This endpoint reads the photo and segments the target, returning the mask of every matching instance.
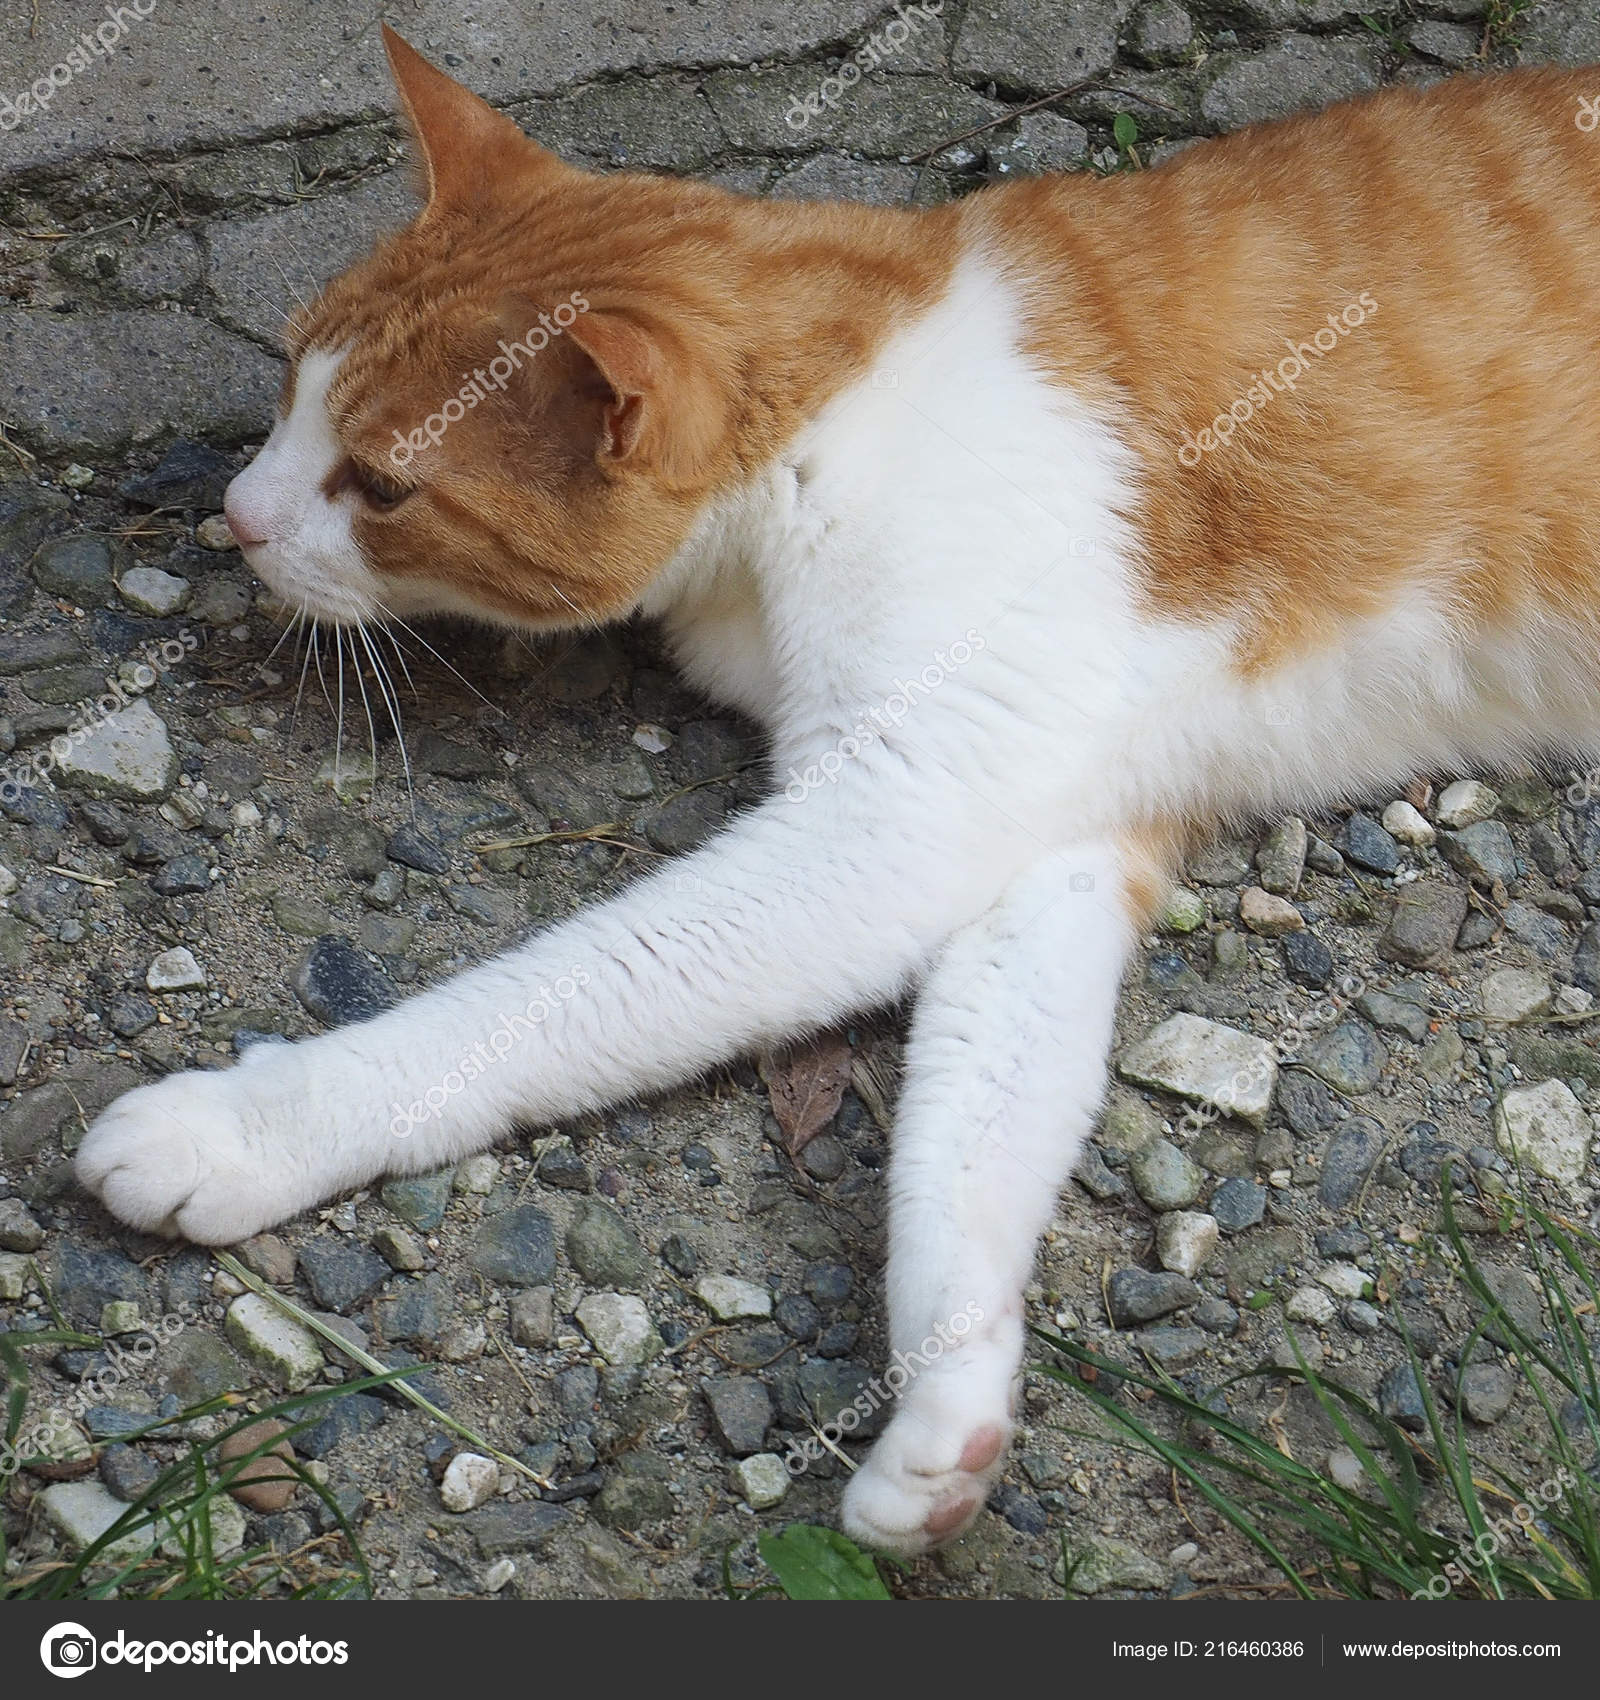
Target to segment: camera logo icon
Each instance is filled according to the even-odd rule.
[[[97,1642],[88,1630],[78,1623],[66,1622],[52,1627],[41,1640],[40,1655],[45,1668],[58,1677],[75,1678],[94,1668],[97,1662]]]

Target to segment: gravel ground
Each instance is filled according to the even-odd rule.
[[[13,781],[117,683],[129,701],[45,782],[0,788],[0,1327],[48,1326],[43,1282],[67,1319],[127,1349],[158,1325],[156,1344],[93,1406],[80,1385],[117,1353],[38,1354],[33,1410],[67,1412],[83,1431],[83,1455],[9,1477],[0,1506],[15,1565],[51,1556],[175,1454],[175,1441],[116,1442],[131,1420],[225,1391],[258,1401],[351,1378],[351,1362],[279,1327],[206,1255],[123,1232],[72,1188],[68,1161],[87,1117],[137,1081],[351,1017],[484,957],[699,841],[766,786],[758,740],[674,683],[644,630],[533,646],[453,625],[407,641],[417,693],[403,692],[415,809],[381,710],[374,772],[360,699],[347,703],[342,741],[313,671],[304,687],[271,605],[217,530],[221,490],[262,428],[278,378],[272,327],[294,288],[336,269],[406,206],[394,126],[335,75],[324,92],[287,22],[279,47],[292,115],[275,128],[230,117],[222,94],[194,103],[187,132],[145,141],[140,84],[108,86],[109,138],[55,113],[0,180],[0,463],[0,754]],[[1511,1307],[1537,1306],[1514,1241],[1495,1239],[1514,1142],[1548,1207],[1585,1221],[1594,1205],[1600,970],[1600,808],[1573,776],[1435,774],[1345,816],[1277,823],[1200,855],[1129,977],[1118,1017],[1117,1081],[1099,1134],[1049,1233],[1029,1295],[1033,1319],[1117,1355],[1143,1351],[1196,1392],[1285,1351],[1285,1319],[1341,1378],[1415,1425],[1401,1321],[1451,1386],[1474,1312],[1438,1247],[1440,1165],[1455,1153],[1468,1197],[1461,1210]],[[754,1060],[664,1099],[518,1137],[455,1171],[358,1195],[242,1249],[250,1268],[382,1355],[412,1354],[432,1395],[551,1485],[450,1461],[458,1445],[403,1403],[354,1394],[297,1443],[358,1519],[385,1595],[719,1595],[723,1552],[752,1580],[756,1530],[833,1518],[843,1467],[827,1456],[794,1481],[762,1462],[852,1397],[881,1364],[882,1167],[902,1028],[890,1014],[852,1028],[852,1085],[830,1127],[791,1160]],[[884,68],[798,126],[787,119],[882,19],[846,6],[801,6],[773,38],[730,5],[720,39],[641,50],[610,43],[496,89],[529,129],[584,162],[683,170],[762,192],[928,201],[1014,171],[1115,168],[1114,112],[1138,114],[1141,156],[1311,101],[1478,62],[1485,22],[1470,3],[1409,9],[1374,32],[1337,4],[1250,0],[1232,9],[1094,1],[1042,20],[1018,0],[931,16]],[[902,1585],[921,1595],[1054,1596],[1063,1538],[1102,1592],[1242,1591],[1265,1573],[1213,1516],[1176,1503],[1165,1471],[1079,1435],[1087,1413],[1031,1377],[1019,1442],[990,1516]],[[1480,1462],[1522,1482],[1540,1470],[1537,1407],[1497,1352],[1479,1349],[1467,1406]],[[1600,58],[1600,22],[1583,7],[1543,6],[1489,44],[1489,61]],[[1339,1449],[1307,1398],[1280,1379],[1227,1397],[1318,1464]],[[304,1492],[285,1508],[251,1509],[227,1537],[298,1552],[323,1530]],[[937,144],[1082,77],[1113,83],[944,147]],[[0,39],[33,67],[24,6],[0,18]],[[1183,1110],[1237,1074],[1233,1116]],[[151,49],[144,67],[159,83],[180,73]]]

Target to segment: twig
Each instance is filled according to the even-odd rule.
[[[103,889],[116,889],[118,881],[84,874],[71,869],[56,865],[46,865],[44,872],[55,874],[83,884]]]
[[[946,149],[1053,102],[1090,89],[1095,79],[1087,79],[1022,105],[941,142],[921,154],[912,157],[910,164],[924,163]],[[1166,102],[1120,87],[1108,85],[1093,92],[1120,94],[1150,106],[1176,113],[1179,109]]]
[[[212,1255],[226,1271],[260,1296],[269,1300],[295,1320],[321,1336],[375,1375],[386,1375],[389,1369],[378,1359],[333,1330],[312,1314],[261,1281],[231,1254],[215,1249]],[[544,1488],[550,1485],[527,1465],[496,1448],[471,1429],[442,1410],[402,1378],[391,1383],[403,1396],[435,1420],[491,1457]]]

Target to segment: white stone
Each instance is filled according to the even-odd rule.
[[[1563,985],[1557,990],[1554,1000],[1554,1007],[1557,1013],[1572,1015],[1588,1013],[1594,1006],[1594,997],[1589,991],[1574,985]]]
[[[304,1390],[324,1368],[324,1356],[312,1333],[265,1297],[249,1291],[229,1305],[223,1328],[229,1340],[249,1357],[280,1380],[289,1392]]]
[[[1418,848],[1431,846],[1437,841],[1435,829],[1412,804],[1402,799],[1391,802],[1382,814],[1381,823],[1385,831],[1401,843]]]
[[[495,1461],[478,1454],[463,1451],[451,1459],[441,1483],[441,1498],[446,1509],[456,1513],[465,1513],[482,1505],[495,1496],[499,1488],[499,1466]]]
[[[124,601],[137,611],[155,617],[167,617],[179,612],[188,602],[192,591],[188,580],[154,567],[136,567],[128,570],[118,582],[118,588]]]
[[[49,1526],[73,1551],[81,1551],[105,1534],[130,1508],[116,1497],[98,1480],[88,1479],[54,1485],[44,1490],[35,1500]],[[155,1531],[147,1527],[120,1537],[99,1551],[97,1558],[106,1565],[126,1562],[148,1554],[156,1544]]]
[[[673,742],[673,735],[663,727],[650,723],[641,723],[636,729],[632,737],[632,742],[647,753],[654,754],[663,753]]]
[[[1371,1486],[1369,1479],[1358,1455],[1348,1448],[1339,1447],[1329,1454],[1326,1467],[1329,1476],[1337,1486],[1347,1492],[1361,1492]]]
[[[227,1494],[218,1494],[208,1504],[208,1522],[212,1551],[219,1555],[238,1551],[244,1544],[247,1523],[244,1509]],[[159,1550],[166,1557],[181,1561],[189,1549],[189,1536],[178,1517],[158,1519],[157,1528],[161,1536]]]
[[[467,1159],[458,1165],[452,1179],[452,1190],[459,1193],[485,1196],[492,1192],[500,1177],[500,1165],[498,1159],[491,1154],[485,1153]]]
[[[164,797],[176,781],[179,767],[166,725],[142,696],[105,718],[84,725],[79,733],[67,734],[71,746],[55,763],[53,775],[61,784],[102,796],[134,801],[153,801]]]
[[[728,1322],[742,1319],[771,1317],[773,1309],[772,1296],[767,1288],[730,1275],[709,1275],[699,1279],[694,1288],[695,1294],[719,1321]]]
[[[1316,1282],[1336,1297],[1348,1300],[1362,1299],[1372,1282],[1372,1277],[1355,1265],[1345,1262],[1338,1262],[1329,1265],[1315,1276]]]
[[[759,1511],[773,1507],[783,1500],[790,1486],[790,1474],[782,1459],[777,1454],[761,1453],[738,1460],[730,1471],[735,1488],[752,1510]]]
[[[1463,779],[1448,786],[1439,797],[1435,810],[1435,819],[1438,825],[1449,830],[1458,830],[1491,817],[1499,807],[1499,797],[1490,787],[1477,780]]]
[[[236,830],[250,830],[260,825],[263,817],[259,807],[253,802],[246,800],[234,804],[231,811],[231,819]]]
[[[0,898],[8,897],[18,889],[20,883],[18,877],[8,868],[0,863]]]
[[[237,548],[237,541],[225,516],[220,514],[214,514],[199,522],[195,532],[196,542],[202,547],[215,552],[227,552]]]
[[[197,962],[190,950],[185,947],[176,947],[156,957],[150,964],[146,973],[146,987],[153,992],[204,989],[208,982],[204,971]]]
[[[1216,1248],[1219,1238],[1219,1225],[1212,1215],[1201,1212],[1178,1210],[1165,1213],[1159,1219],[1156,1238],[1158,1257],[1164,1269],[1192,1278],[1202,1269]]]
[[[1548,1080],[1536,1085],[1508,1089],[1496,1109],[1496,1143],[1501,1151],[1548,1178],[1568,1186],[1576,1186],[1584,1176],[1593,1142],[1593,1127],[1572,1091],[1561,1080]]]
[[[662,1349],[662,1342],[653,1325],[643,1300],[633,1295],[611,1292],[589,1294],[577,1307],[575,1317],[600,1355],[613,1365],[627,1367],[645,1363]]]
[[[33,1278],[29,1258],[21,1254],[0,1253],[0,1300],[15,1301],[21,1299],[32,1284]]]
[[[1487,976],[1482,984],[1481,999],[1483,1013],[1488,1019],[1507,1022],[1517,1022],[1547,1011],[1551,1006],[1553,994],[1551,983],[1545,975],[1518,969],[1500,969]]]
[[[1264,1122],[1271,1105],[1278,1072],[1277,1056],[1271,1043],[1234,1028],[1187,1013],[1180,1013],[1169,1018],[1124,1051],[1116,1066],[1123,1078],[1208,1104],[1258,1126]]]
[[[511,1558],[501,1558],[493,1563],[484,1573],[483,1582],[484,1591],[491,1594],[501,1592],[516,1576],[516,1564]]]
[[[1285,1306],[1285,1315],[1289,1320],[1323,1327],[1332,1320],[1336,1314],[1336,1305],[1326,1292],[1315,1286],[1304,1286],[1291,1294]]]

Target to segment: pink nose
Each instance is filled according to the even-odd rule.
[[[230,483],[224,499],[224,514],[238,544],[243,548],[265,544],[269,539],[269,529],[259,514],[253,512],[249,501],[240,490],[243,475]]]

